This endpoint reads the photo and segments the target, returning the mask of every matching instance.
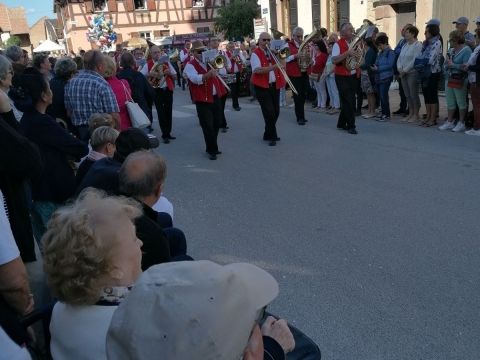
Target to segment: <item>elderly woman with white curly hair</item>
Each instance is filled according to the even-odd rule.
[[[44,237],[44,263],[48,281],[54,296],[60,301],[55,304],[50,325],[52,355],[54,359],[106,359],[105,346],[106,334],[113,314],[118,305],[129,292],[132,285],[141,274],[141,250],[142,242],[137,238],[133,219],[140,215],[140,211],[136,204],[126,198],[114,197],[106,197],[96,190],[85,190],[74,203],[58,210],[51,219]]]

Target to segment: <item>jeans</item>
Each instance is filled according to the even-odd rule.
[[[333,108],[338,109],[340,108],[340,102],[339,95],[337,87],[335,80],[335,76],[330,75],[326,77],[326,82],[328,93],[330,97],[330,104]]]
[[[390,112],[389,97],[389,93],[390,85],[393,79],[394,78],[389,78],[379,81],[377,84],[377,90],[380,100],[382,115],[389,117],[391,116]]]
[[[317,93],[317,107],[324,108],[326,107],[327,97],[326,82],[326,78],[322,75],[319,80],[320,81],[314,81],[315,88]]]

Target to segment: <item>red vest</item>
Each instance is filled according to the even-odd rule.
[[[256,73],[252,73],[252,83],[256,86],[263,88],[269,88],[269,73],[260,74]],[[267,67],[273,64],[273,60],[268,60],[263,50],[258,47],[253,51],[258,57],[260,61],[262,67]],[[274,72],[276,80],[276,89],[282,88],[286,85],[286,81],[278,68],[275,68]]]
[[[175,85],[174,87],[174,82],[171,76],[167,76],[165,77],[166,81],[166,84],[168,89],[173,92]],[[153,60],[151,59],[147,61],[147,69],[149,73],[155,64]],[[169,67],[167,63],[166,62],[163,66],[162,70],[165,71],[169,70]]]
[[[238,63],[238,65],[235,61],[233,55],[230,51],[227,51],[226,54],[229,59],[230,59],[231,65],[230,73],[234,73],[234,67],[236,63],[237,65],[238,71],[238,72],[242,72],[243,66],[241,63]]]
[[[301,77],[301,72],[297,59],[295,59],[286,63],[286,72],[289,77]],[[294,55],[298,54],[298,49],[295,44],[294,41],[290,41],[288,44],[290,51],[290,55]]]
[[[353,75],[350,70],[348,70],[345,66],[345,61],[342,61],[342,62],[335,65],[335,73],[336,75],[345,76],[349,76]],[[337,43],[340,49],[340,55],[348,51],[349,47],[347,42],[345,39],[341,38]]]
[[[183,53],[187,55],[184,60],[182,64],[183,68],[185,68],[185,67],[189,62],[191,58],[190,53],[188,49],[184,48],[182,51]]]
[[[213,77],[208,79],[202,84],[198,85],[194,83],[189,80],[189,86],[193,102],[202,102],[213,103],[213,86],[215,86],[217,94],[216,95],[220,98],[226,95],[227,91],[223,85],[217,77]],[[188,63],[194,67],[198,74],[206,74],[208,71],[203,68],[195,58]]]

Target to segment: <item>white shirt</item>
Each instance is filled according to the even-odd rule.
[[[331,56],[333,57],[331,58],[341,55],[340,52],[340,48],[337,42],[333,46]],[[351,75],[356,74],[356,70],[351,70]]]
[[[231,69],[231,67],[232,65],[230,60],[224,51],[220,50],[219,49],[219,54],[223,55],[226,59],[226,63],[227,62],[224,67],[218,70],[218,73],[221,75],[227,75],[227,69]]]
[[[12,261],[20,256],[20,253],[16,244],[10,225],[6,212],[3,193],[0,190],[0,265],[6,264]]]
[[[250,60],[252,70],[252,74],[256,69],[262,67],[261,64],[259,57],[254,53],[252,53]],[[273,70],[269,72],[269,83],[275,83],[276,81],[276,79],[274,71]],[[269,57],[266,52],[265,54],[267,57],[268,58]],[[260,49],[260,50],[264,51],[261,49]]]
[[[182,49],[180,53],[180,61],[183,63],[190,55],[188,51],[186,53],[185,49]]]
[[[233,71],[234,73],[238,73],[239,71],[238,65],[234,60],[232,63],[233,67]],[[238,55],[242,62],[245,64],[246,60],[244,56],[241,51],[240,51]],[[232,55],[233,57],[233,52]]]
[[[202,85],[204,83],[203,80],[203,74],[199,74],[191,63],[188,63],[184,69],[184,73],[191,82],[198,85]],[[199,62],[197,58],[197,61],[203,69],[207,70],[208,72],[208,69],[205,64],[203,64],[200,60]],[[217,95],[217,92],[214,84],[213,86],[213,95]]]
[[[148,65],[146,64],[140,69],[140,73],[141,73],[146,77],[147,77],[149,72],[148,69]],[[172,76],[176,76],[177,74],[175,70],[170,62],[167,62],[169,69],[170,72]],[[162,88],[166,88],[167,86],[166,81],[161,81],[160,86]]]
[[[171,202],[168,199],[162,195],[156,203],[152,207],[155,211],[160,212],[168,213],[171,217],[173,222],[173,206]]]
[[[295,56],[293,55],[291,55],[287,57],[286,60],[287,63],[292,61],[295,60]],[[297,48],[297,50],[300,46],[294,39],[294,43]]]
[[[118,306],[101,306],[97,305],[85,306],[74,306],[65,304],[61,302],[57,302],[54,307],[50,324],[51,342],[51,351],[53,359],[58,360],[69,360],[74,358],[76,360],[106,360],[106,337],[112,317]]]
[[[414,65],[415,59],[421,54],[422,44],[418,41],[416,41],[410,45],[407,41],[402,48],[399,56],[397,62],[397,68],[399,72],[407,73],[414,70]]]
[[[9,337],[0,326],[0,359],[11,360],[29,360],[32,358],[26,348],[22,348],[14,342]]]

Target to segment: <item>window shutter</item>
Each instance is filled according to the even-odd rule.
[[[147,10],[151,11],[155,11],[156,9],[156,1],[154,0],[147,0]]]
[[[127,12],[135,11],[134,10],[134,1],[132,0],[125,0],[125,8]]]
[[[85,8],[85,12],[88,13],[93,13],[93,1],[84,1]]]
[[[192,8],[193,4],[192,5],[192,0],[185,0],[185,7],[188,8]]]
[[[117,12],[117,5],[116,0],[108,0],[108,11],[111,12]]]

